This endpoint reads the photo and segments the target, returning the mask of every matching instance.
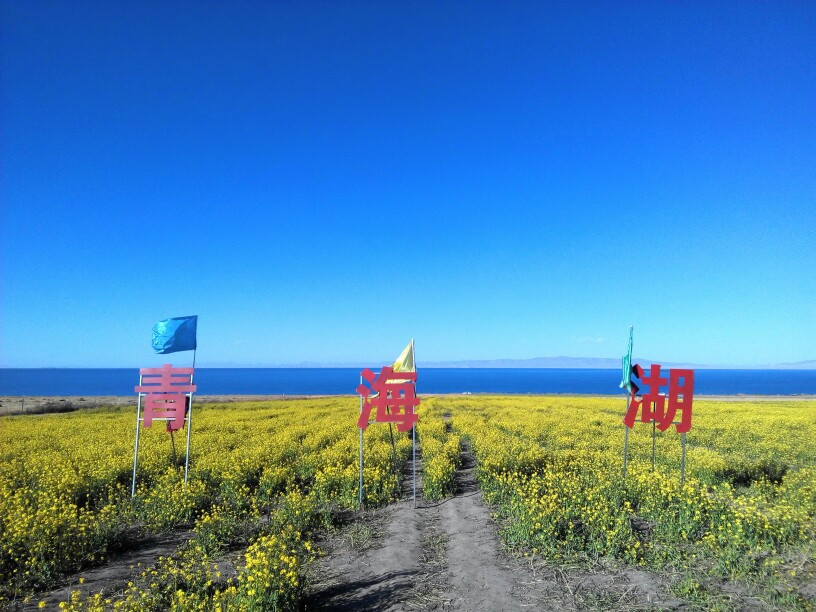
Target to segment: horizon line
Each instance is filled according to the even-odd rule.
[[[418,368],[437,369],[592,369],[613,370],[621,368],[620,358],[555,356],[551,357],[483,359],[472,360],[466,359],[457,360],[429,361],[424,364],[418,363]],[[244,363],[214,360],[197,364],[199,368],[228,369],[338,369],[365,367],[382,362],[387,365],[391,360],[378,360],[374,359],[337,362],[302,361],[265,364],[261,363]],[[665,361],[634,357],[633,362],[648,364],[657,363],[664,367],[681,367],[695,369],[761,370],[765,369],[816,370],[816,359],[804,360],[793,362],[754,364],[703,364],[679,361]],[[147,367],[143,365],[92,366],[70,365],[13,366],[0,364],[0,369],[123,369]]]

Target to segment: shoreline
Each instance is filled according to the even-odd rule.
[[[67,412],[87,408],[122,406],[136,406],[138,397],[134,394],[125,396],[106,395],[102,396],[87,395],[83,396],[0,396],[0,415],[36,413],[47,406],[49,412]],[[194,403],[224,403],[274,401],[328,397],[359,397],[354,394],[274,394],[258,395],[226,394],[204,395],[194,395]],[[551,393],[419,393],[419,397],[509,397],[515,396],[524,397],[536,396],[543,397],[553,397],[620,398],[622,394]],[[740,394],[729,394],[725,395],[698,395],[693,399],[705,401],[749,401],[753,402],[774,401],[816,401],[816,395],[808,394],[774,395]]]

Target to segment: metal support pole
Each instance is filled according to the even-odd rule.
[[[412,431],[412,461],[413,483],[413,506],[416,510],[416,423],[413,424]],[[414,373],[417,374],[416,357],[413,338],[412,338],[411,346],[414,363]],[[417,397],[416,386],[416,379],[414,382],[414,396]],[[412,407],[412,414],[414,411],[414,407]]]
[[[413,504],[414,510],[416,507],[416,424],[412,428],[412,456],[413,478]]]
[[[622,477],[625,482],[627,472],[628,454],[628,439],[629,427],[624,423],[624,438],[623,461]],[[628,411],[629,405],[629,395],[625,396],[626,400],[626,411]]]
[[[359,430],[359,474],[358,497],[358,504],[361,510],[362,509],[363,499],[363,430],[361,427]],[[363,397],[360,395],[360,413],[362,416],[363,406]],[[360,383],[362,386],[362,375],[360,378]]]
[[[653,429],[652,430],[652,472],[656,471],[655,470],[655,437],[656,431],[655,432],[656,425],[656,421],[652,420]]]
[[[176,451],[174,439],[174,433],[172,429],[170,430],[171,438],[172,459],[174,470],[178,467]]]
[[[132,475],[132,481],[131,494],[132,498],[135,497],[135,489],[138,454],[140,427],[140,416],[142,395],[140,392],[138,396],[135,440],[134,451],[134,459]],[[139,385],[141,388],[142,381],[142,377],[140,373]]]
[[[681,488],[683,487],[685,478],[686,449],[686,433],[684,432],[681,439],[682,444],[681,467]]]
[[[185,486],[188,481],[188,476],[190,453],[191,430],[192,424],[193,400],[193,394],[192,391],[189,395],[190,402],[189,409],[187,416],[187,427],[186,446],[185,463],[184,480]],[[191,375],[191,385],[193,382],[193,375]]]
[[[184,483],[187,484],[188,480],[191,436],[193,401],[193,392],[189,392],[189,410],[187,416],[187,430],[186,443],[185,460]],[[194,373],[197,349],[193,349],[193,362],[192,366],[193,372],[190,377],[190,384],[193,385],[194,379]]]
[[[625,481],[627,472],[628,454],[628,439],[629,427],[624,424],[624,438],[623,461],[623,465],[622,476]]]
[[[395,448],[395,443],[394,441],[392,424],[389,422],[389,430],[390,438],[392,449],[392,456],[394,472],[397,487],[399,488],[400,481],[399,478],[397,458]]]

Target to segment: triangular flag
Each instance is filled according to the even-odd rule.
[[[622,380],[619,386],[621,388],[625,388],[630,394],[632,389],[631,374],[631,365],[633,341],[633,327],[630,327],[628,350],[627,354],[622,357]]]
[[[413,338],[410,343],[405,348],[394,363],[393,362],[392,368],[394,372],[415,372]]]

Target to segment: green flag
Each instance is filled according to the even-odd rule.
[[[619,386],[621,388],[625,388],[629,394],[631,391],[631,365],[633,341],[633,327],[630,327],[628,350],[627,354],[622,357],[622,380]]]

